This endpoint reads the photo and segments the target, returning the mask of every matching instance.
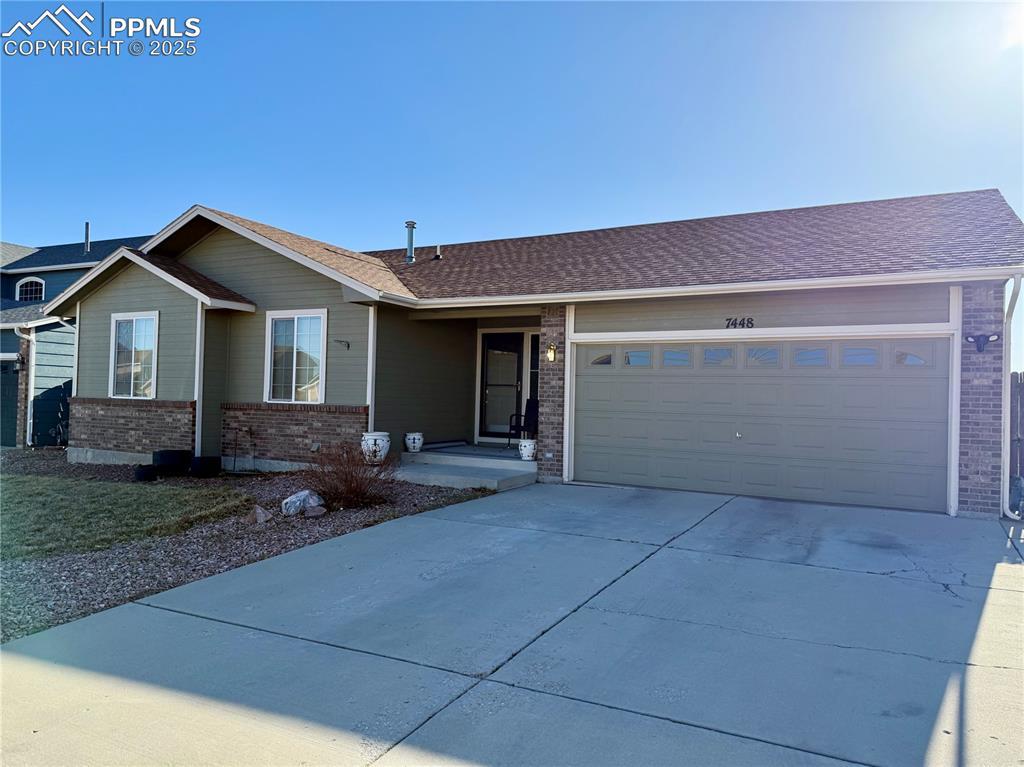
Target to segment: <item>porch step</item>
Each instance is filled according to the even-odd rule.
[[[531,461],[523,461],[519,458],[518,451],[514,449],[501,457],[496,457],[502,454],[494,450],[493,454],[482,453],[474,453],[471,448],[461,452],[454,450],[425,450],[418,453],[402,452],[401,457],[402,466],[427,464],[451,466],[467,466],[508,470],[530,471],[536,474],[536,464]]]
[[[517,465],[513,468],[493,468],[486,466],[480,466],[422,462],[406,463],[403,455],[403,463],[396,473],[397,479],[416,484],[431,485],[464,489],[483,488],[500,492],[531,484],[536,482],[536,468],[533,463],[529,463],[529,469]]]

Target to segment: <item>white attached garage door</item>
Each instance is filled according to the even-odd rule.
[[[949,340],[938,338],[900,340],[843,340],[731,343],[576,345],[573,479],[579,480],[805,500],[937,511],[946,511],[947,477]]]

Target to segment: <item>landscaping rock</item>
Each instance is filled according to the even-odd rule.
[[[249,516],[249,521],[254,524],[264,524],[273,518],[273,513],[270,511],[257,504]]]
[[[317,505],[319,506],[308,507],[304,509],[303,514],[306,517],[318,517],[324,515],[328,510],[323,506]]]
[[[286,516],[293,516],[302,512],[306,509],[318,506],[323,506],[324,502],[322,498],[311,490],[303,490],[296,493],[282,501],[281,507],[282,513]]]

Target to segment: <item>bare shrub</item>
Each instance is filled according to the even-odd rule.
[[[328,509],[347,508],[363,508],[388,501],[389,483],[395,479],[396,463],[391,456],[380,465],[367,465],[360,447],[348,444],[335,444],[323,447],[317,454],[313,466],[303,472],[309,487],[322,497]]]

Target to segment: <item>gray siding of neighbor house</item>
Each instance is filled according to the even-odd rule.
[[[735,294],[724,296],[700,296],[633,301],[583,303],[576,305],[575,328],[576,332],[597,332],[725,329],[727,318],[753,317],[757,328],[907,323],[947,322],[949,317],[949,287],[942,284]]]
[[[160,400],[190,401],[194,399],[195,373],[195,341],[197,300],[132,263],[81,301],[81,314],[79,318],[79,377],[77,395],[81,397],[107,397],[109,393],[111,314],[125,312],[158,311],[157,386],[156,398]]]
[[[262,402],[264,398],[266,311],[327,309],[327,334],[325,403],[342,405],[366,405],[368,324],[369,307],[344,302],[341,284],[226,229],[219,229],[180,256],[182,262],[253,301],[257,307],[256,313],[232,312],[229,323],[231,339],[224,396],[228,402]]]
[[[404,432],[422,431],[426,442],[473,440],[476,349],[476,320],[408,320],[409,310],[381,305],[378,309],[374,430],[390,432],[393,443],[400,446]]]
[[[20,340],[15,334],[14,330],[2,330],[0,333],[0,350],[4,353],[18,353],[20,350]]]
[[[203,386],[201,444],[201,454],[205,456],[215,456],[220,454],[222,421],[221,414],[221,405],[225,400],[230,344],[230,331],[231,313],[220,310],[206,311],[205,326],[205,340],[203,374]]]
[[[75,334],[73,329],[57,324],[37,329],[35,333],[33,402],[32,407],[33,445],[60,445],[59,435],[50,432],[55,429],[62,417],[66,422],[68,414],[68,399],[71,393],[71,380],[73,375]]]
[[[43,271],[36,273],[28,273],[6,274],[2,275],[2,298],[16,300],[16,284],[26,277],[34,277],[44,281],[44,300],[49,301],[55,298],[89,270],[87,269],[67,269],[65,270]]]

